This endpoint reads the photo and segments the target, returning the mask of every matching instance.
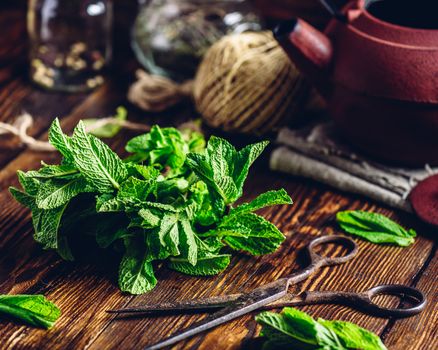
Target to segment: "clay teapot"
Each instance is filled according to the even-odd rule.
[[[329,112],[345,137],[364,152],[381,159],[405,165],[438,164],[438,21],[435,1],[419,0],[415,2],[395,0],[355,0],[349,2],[342,11],[342,18],[333,18],[323,34],[300,18],[280,24],[275,30],[275,36],[291,59],[316,87],[327,102]]]

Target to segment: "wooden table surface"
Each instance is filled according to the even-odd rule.
[[[374,318],[344,307],[329,305],[300,308],[316,317],[352,321],[379,334],[389,349],[438,349],[437,271],[438,267],[435,238],[436,230],[423,225],[414,216],[395,211],[366,199],[340,192],[307,180],[274,173],[267,170],[266,162],[260,161],[252,171],[246,188],[245,199],[250,199],[265,190],[284,187],[294,199],[294,205],[270,208],[260,213],[275,223],[288,237],[276,254],[257,258],[241,255],[235,255],[229,268],[219,276],[206,278],[188,277],[161,267],[157,272],[158,285],[151,293],[141,296],[124,295],[118,289],[116,279],[116,264],[98,264],[62,261],[54,252],[44,251],[34,241],[29,211],[14,201],[7,190],[10,185],[17,186],[16,170],[37,168],[42,159],[48,163],[59,161],[55,154],[32,152],[18,146],[17,141],[1,138],[0,144],[0,294],[44,294],[61,308],[63,314],[55,328],[48,331],[31,328],[0,319],[0,349],[138,349],[194,322],[199,316],[164,317],[148,319],[118,319],[104,312],[108,309],[167,300],[181,300],[189,298],[247,291],[300,268],[305,263],[298,252],[315,236],[340,232],[333,220],[337,210],[360,209],[375,211],[388,215],[405,226],[415,228],[419,234],[414,245],[403,249],[395,247],[374,245],[358,240],[360,251],[356,259],[342,266],[328,268],[299,286],[304,290],[332,290],[361,291],[378,284],[397,283],[418,287],[428,296],[429,302],[426,310],[420,315],[402,320]],[[0,5],[0,120],[10,122],[24,110],[36,117],[30,134],[46,140],[48,126],[54,117],[60,116],[63,128],[70,132],[80,118],[111,115],[119,104],[128,106],[130,120],[169,125],[178,123],[181,118],[195,115],[190,106],[184,105],[162,114],[152,116],[141,112],[128,104],[125,98],[127,86],[132,80],[136,65],[127,46],[128,25],[135,6],[131,1],[117,1],[116,57],[111,77],[105,85],[88,94],[69,95],[45,92],[28,83],[26,68],[25,8],[21,2]],[[178,345],[176,349],[252,349],[258,347],[253,338],[257,336],[259,329],[254,320],[254,315],[248,315]],[[109,142],[113,149],[121,151],[126,140],[135,134],[123,132]],[[396,301],[384,299],[383,305]]]

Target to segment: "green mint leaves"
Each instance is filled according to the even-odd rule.
[[[36,327],[45,328],[52,328],[59,317],[60,317],[61,313],[58,307],[49,301],[42,295],[0,295],[0,314],[10,317]]]
[[[188,157],[188,165],[202,181],[204,181],[213,195],[215,200],[218,201],[219,208],[215,207],[215,209],[223,210],[225,206],[233,203],[242,196],[244,182],[248,174],[249,169],[252,164],[268,144],[267,142],[263,142],[245,147],[245,148],[238,152],[230,143],[223,139],[213,136],[209,140],[205,154],[190,154]]]
[[[58,120],[54,120],[49,132],[49,140],[63,157],[60,165],[43,165],[38,171],[18,172],[18,177],[23,190],[11,188],[11,192],[17,201],[30,208],[35,232],[34,237],[45,249],[56,249],[62,258],[70,260],[83,250],[89,249],[90,236],[101,249],[109,249],[120,255],[119,286],[122,291],[134,294],[144,293],[154,288],[157,282],[154,270],[157,261],[164,261],[168,267],[185,274],[207,276],[220,273],[229,266],[231,255],[223,251],[226,247],[254,255],[273,253],[286,238],[276,226],[254,212],[267,206],[293,203],[284,190],[266,192],[250,202],[236,206],[235,202],[242,196],[244,183],[250,167],[266,146],[265,142],[247,146],[239,151],[223,139],[212,137],[207,145],[203,136],[196,131],[154,126],[149,133],[135,137],[127,143],[126,150],[132,154],[124,161],[97,137],[86,133],[84,123],[80,122],[71,136],[63,134]]]
[[[263,312],[256,316],[256,321],[262,325],[262,329],[261,334],[266,340],[263,347],[264,350],[299,349],[304,349],[347,350],[352,349],[375,350],[386,350],[385,346],[377,335],[352,323],[340,321],[328,321],[321,319],[315,320],[307,314],[296,309],[287,307],[281,313]]]
[[[416,233],[413,229],[407,230],[390,219],[381,214],[362,211],[345,211],[341,212],[338,212],[336,217],[338,222],[342,229],[349,233],[360,237],[373,243],[380,244],[393,244],[405,247],[414,243],[414,238],[416,237]]]

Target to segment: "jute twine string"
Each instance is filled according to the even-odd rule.
[[[225,37],[217,43],[209,50],[200,67],[195,82],[195,100],[199,111],[210,125],[228,130],[238,130],[244,132],[262,133],[271,130],[289,115],[295,115],[302,106],[304,97],[309,92],[296,68],[292,65],[286,55],[268,31],[261,33],[246,33],[236,36]]]
[[[208,124],[214,127],[219,127],[227,131],[235,131],[260,134],[271,131],[277,127],[288,122],[289,118],[297,116],[304,107],[310,90],[296,68],[290,61],[270,32],[247,33],[225,36],[212,46],[205,55],[194,80],[178,84],[166,78],[150,75],[142,71],[137,72],[138,81],[132,85],[127,98],[140,108],[151,111],[159,111],[170,107],[184,99],[190,97],[194,99],[197,110]]]
[[[128,92],[128,100],[140,108],[147,111],[158,112],[162,111],[192,96],[193,87],[193,83],[192,79],[181,84],[176,83],[167,78],[155,75],[151,75],[141,70],[137,70],[136,74],[137,80],[136,82],[132,84]]]
[[[49,142],[38,140],[29,135],[28,132],[29,128],[33,125],[34,119],[29,113],[23,113],[11,124],[0,122],[0,136],[5,135],[17,136],[21,143],[31,150],[36,151],[49,151],[47,152],[55,151],[55,149]],[[135,131],[146,132],[150,130],[150,126],[143,124],[120,120],[112,117],[102,118],[91,124],[87,125],[86,130],[88,133],[107,125],[116,125],[122,128]]]

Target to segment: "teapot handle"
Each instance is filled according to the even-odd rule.
[[[295,19],[279,24],[274,30],[274,35],[276,39],[301,72],[315,85],[323,96],[328,92],[328,71],[333,59],[333,48],[330,39],[323,33],[301,19]]]

